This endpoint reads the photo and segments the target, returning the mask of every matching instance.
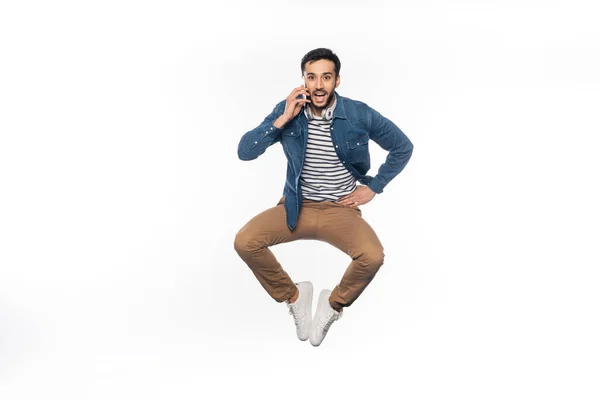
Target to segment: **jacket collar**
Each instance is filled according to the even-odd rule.
[[[336,98],[337,104],[334,110],[333,118],[338,118],[347,119],[344,104],[344,98],[337,93],[337,91],[334,91]]]

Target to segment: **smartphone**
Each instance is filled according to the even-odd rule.
[[[310,95],[300,94],[302,95],[298,95],[297,99],[306,99],[310,100]],[[304,80],[302,80],[302,85],[300,85],[306,87],[305,83],[304,85]]]
[[[303,93],[302,97],[306,99],[311,100],[311,96],[309,95],[304,95]],[[305,80],[303,78],[302,85],[302,86],[306,88]]]

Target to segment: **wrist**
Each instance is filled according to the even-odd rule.
[[[280,129],[284,127],[289,121],[289,119],[284,115],[282,115],[278,117],[273,123],[274,126]]]

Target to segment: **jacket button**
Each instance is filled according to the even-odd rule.
[[[256,144],[257,142],[258,141],[253,142]]]

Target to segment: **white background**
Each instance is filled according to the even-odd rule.
[[[96,2],[58,1],[6,1],[0,7],[0,399],[211,399],[234,398],[291,399],[315,398],[380,399],[598,399],[600,370],[599,271],[598,111],[600,107],[600,29],[592,1],[416,1],[392,2],[374,1],[150,2],[124,0]],[[237,159],[239,137],[256,126],[300,81],[300,60],[307,51],[328,46],[342,58],[340,94],[365,102],[396,123],[416,146],[406,169],[362,210],[385,246],[386,262],[368,289],[332,328],[320,348],[298,340],[287,308],[269,297],[232,247],[235,234],[253,215],[276,204],[282,194],[286,161],[279,143],[250,163]],[[350,258],[323,242],[302,241],[271,248],[295,281],[311,279],[316,291],[336,285]],[[387,154],[372,142],[373,175]]]

